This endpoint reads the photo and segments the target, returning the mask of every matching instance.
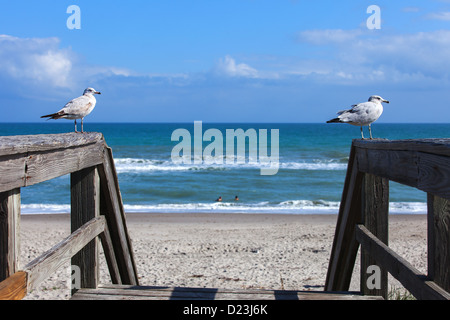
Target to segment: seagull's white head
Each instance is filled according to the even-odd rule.
[[[89,87],[85,89],[83,93],[83,95],[92,94],[90,95],[97,94],[101,94],[101,93],[90,87]]]
[[[378,102],[383,103],[381,102],[388,103],[389,103],[389,101],[384,99],[381,97],[377,95],[372,95],[369,99],[368,101],[371,102]]]

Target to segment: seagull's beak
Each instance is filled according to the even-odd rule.
[[[93,93],[95,94],[100,94],[102,93],[97,91],[95,92]]]
[[[386,103],[390,103],[388,100],[382,99],[382,102]]]

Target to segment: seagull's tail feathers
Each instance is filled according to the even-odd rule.
[[[325,123],[341,123],[342,121],[342,120],[338,118],[334,118],[334,119],[329,120]]]
[[[60,111],[60,112],[55,113],[47,115],[44,115],[40,117],[43,118],[50,118],[46,120],[53,119],[58,119],[62,118],[65,114],[65,113]]]

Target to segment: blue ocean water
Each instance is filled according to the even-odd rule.
[[[192,153],[194,149],[194,123],[90,123],[86,121],[84,130],[102,132],[108,145],[112,148],[126,212],[179,212],[282,213],[298,214],[305,213],[338,213],[352,139],[361,137],[359,127],[337,124],[219,123],[202,123],[202,132],[216,128],[223,136],[223,152],[225,156],[227,129],[253,129],[258,133],[265,128],[270,143],[272,130],[279,130],[279,171],[273,175],[261,175],[261,163],[248,159],[249,153],[246,149],[246,163],[229,163],[224,160],[218,163],[173,163],[171,155],[174,147],[181,142],[170,139],[175,129],[186,129],[192,136]],[[36,185],[22,188],[22,213],[34,213],[69,212],[70,195],[69,176],[64,176]],[[450,137],[450,124],[391,124],[375,123],[372,127],[374,137],[392,139],[437,138]],[[426,194],[415,189],[390,182],[390,213],[426,213]],[[69,132],[73,130],[73,121],[49,122],[38,123],[0,123],[0,136],[9,135],[55,133]],[[203,140],[202,145],[203,150],[212,142]],[[223,202],[215,201],[221,195]],[[272,154],[269,143],[268,154]],[[234,200],[235,196],[239,196],[239,201]]]

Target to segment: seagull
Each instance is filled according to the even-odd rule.
[[[368,102],[358,103],[360,104],[352,105],[351,109],[340,111],[336,114],[339,116],[326,122],[329,123],[347,123],[361,127],[361,131],[362,139],[365,139],[363,133],[363,126],[369,126],[370,139],[372,139],[371,127],[371,123],[375,122],[382,114],[383,110],[382,102],[387,103],[390,102],[377,95],[372,95],[368,100]]]
[[[84,89],[83,95],[74,99],[69,102],[59,111],[55,113],[47,115],[41,116],[41,118],[58,119],[63,118],[71,120],[75,119],[75,132],[77,132],[77,124],[76,120],[81,118],[81,133],[83,133],[83,121],[84,117],[91,113],[94,108],[96,104],[96,100],[93,94],[102,94],[91,87]]]

